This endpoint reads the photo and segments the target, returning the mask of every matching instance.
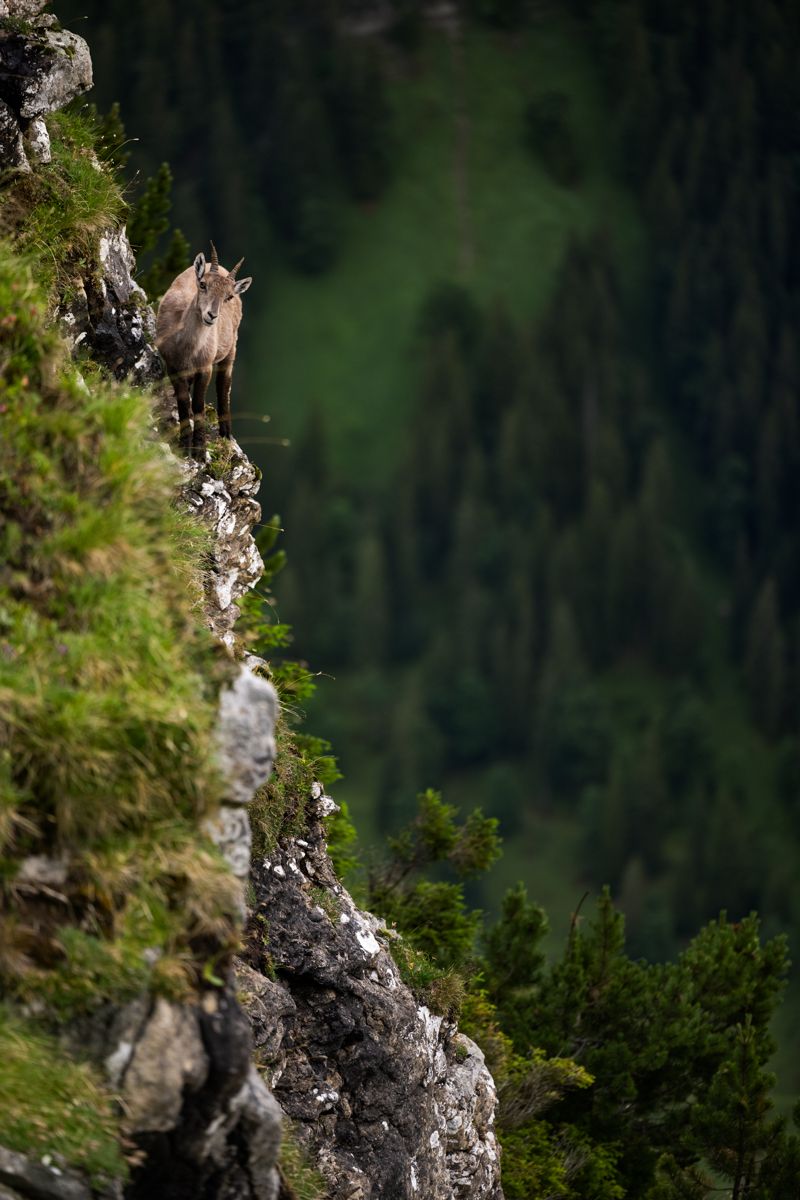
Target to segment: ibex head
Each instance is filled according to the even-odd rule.
[[[225,275],[220,272],[220,266],[216,249],[212,241],[211,246],[211,263],[208,265],[202,252],[197,255],[194,261],[194,266],[197,282],[197,291],[196,306],[203,321],[210,326],[214,325],[220,314],[222,304],[243,293],[250,287],[253,278],[249,277],[237,281],[235,276],[243,261],[241,258],[236,266]]]

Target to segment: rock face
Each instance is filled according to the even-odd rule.
[[[58,314],[61,331],[73,348],[85,347],[119,379],[125,378],[139,386],[160,381],[164,375],[162,363],[153,343],[155,335],[155,315],[145,293],[134,280],[135,259],[124,228],[107,230],[99,239],[97,270],[76,281],[72,297]]]
[[[272,771],[275,755],[274,732],[278,706],[277,696],[272,685],[254,673],[250,666],[243,665],[234,682],[220,694],[218,728],[218,759],[227,783],[227,795],[217,814],[206,821],[205,828],[227,861],[234,875],[242,882],[248,878],[250,867],[251,831],[247,807],[258,788],[267,781]],[[242,891],[241,918],[245,918],[246,910]]]
[[[104,1064],[110,1081],[120,1096],[124,1113],[124,1135],[137,1147],[139,1161],[125,1190],[126,1200],[184,1200],[194,1196],[214,1200],[276,1200],[278,1185],[276,1163],[281,1136],[281,1110],[251,1063],[252,1040],[249,1024],[230,986],[220,990],[209,990],[194,1004],[178,1004],[159,998],[141,997],[121,1009],[105,1009],[73,1032],[83,1051]]]
[[[23,27],[15,23],[0,29],[0,168],[10,167],[30,171],[30,161],[50,162],[50,143],[42,117],[57,110],[92,86],[92,66],[88,46],[78,35],[58,28],[53,15],[37,15],[44,5],[34,0],[0,0],[0,18],[15,18],[17,22],[28,22]]]
[[[500,1200],[499,1153],[493,1129],[496,1091],[480,1050],[451,1023],[419,1006],[401,980],[376,918],[359,910],[335,878],[325,850],[319,798],[310,804],[316,815],[307,836],[280,847],[269,859],[253,863],[251,874],[256,900],[250,922],[247,953],[237,972],[243,1002],[253,1024],[257,1063],[264,1071],[278,1101],[308,1145],[329,1183],[329,1200]]]
[[[261,517],[261,509],[255,497],[260,485],[260,473],[234,440],[212,442],[212,454],[226,455],[225,467],[214,466],[214,475],[187,459],[185,463],[184,503],[211,529],[213,540],[209,568],[206,579],[206,620],[213,633],[226,645],[233,645],[232,629],[240,614],[235,602],[257,583],[263,573],[264,565],[252,535],[252,528]],[[177,428],[177,416],[173,426]]]
[[[85,1181],[53,1163],[36,1162],[25,1156],[0,1146],[0,1200],[22,1200],[23,1196],[37,1200],[91,1200],[91,1193]]]

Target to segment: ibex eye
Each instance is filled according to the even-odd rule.
[[[199,284],[201,290],[206,291],[207,287],[206,283],[202,282]]]

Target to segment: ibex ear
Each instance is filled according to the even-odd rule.
[[[248,277],[236,282],[234,286],[234,294],[239,295],[245,292],[250,286],[252,282],[252,277]]]
[[[205,271],[206,261],[202,251],[196,257],[193,264],[198,280],[202,279]]]

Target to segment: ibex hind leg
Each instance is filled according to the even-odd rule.
[[[192,439],[192,456],[199,461],[205,461],[206,447],[205,398],[211,375],[211,369],[195,373],[192,391],[192,408],[194,423]]]
[[[230,401],[234,355],[232,354],[218,364],[216,382],[217,407],[219,435],[224,438],[231,438],[232,432]]]

